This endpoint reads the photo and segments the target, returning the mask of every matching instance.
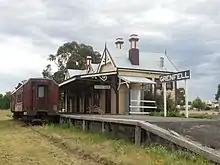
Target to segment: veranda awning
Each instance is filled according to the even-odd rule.
[[[128,76],[119,76],[119,78],[127,82],[128,83],[136,83],[151,84],[155,84],[157,83],[149,79],[144,77],[140,77]]]

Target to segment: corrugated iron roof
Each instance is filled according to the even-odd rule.
[[[124,50],[116,49],[112,50],[109,50],[111,56],[117,68],[125,68],[132,69],[149,70],[162,71],[175,72],[177,71],[175,67],[164,54],[160,53],[144,53],[140,52],[139,55],[139,65],[132,65],[129,59],[128,51]],[[164,57],[164,68],[161,68],[160,65],[160,57]]]
[[[87,70],[83,70],[73,69],[67,69],[67,73],[65,79],[69,79],[71,77],[78,75],[86,74],[87,72]],[[96,73],[97,69],[99,64],[91,64],[92,68],[92,70],[88,73]]]

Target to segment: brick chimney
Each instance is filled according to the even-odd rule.
[[[92,60],[91,56],[87,56],[87,72],[90,72]]]
[[[121,49],[122,49],[123,42],[124,44],[123,38],[116,38],[115,45],[116,43],[116,48]]]
[[[129,59],[132,65],[139,65],[139,49],[137,49],[137,43],[139,40],[138,35],[134,34],[130,35],[129,41],[130,43],[129,58]]]

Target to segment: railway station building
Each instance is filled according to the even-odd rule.
[[[138,45],[139,39],[138,35],[132,34],[127,42],[129,49],[124,49],[124,41],[121,37],[116,39],[114,47],[110,49],[105,45],[100,64],[93,64],[90,55],[87,56],[87,70],[78,70],[72,69],[67,72],[65,81],[58,85],[62,94],[63,105],[62,106],[63,112],[70,113],[74,113],[78,114],[91,112],[103,114],[142,114],[146,113],[150,110],[157,108],[154,96],[157,92],[159,95],[162,90],[162,84],[159,79],[159,76],[177,72],[176,68],[173,66],[171,61],[162,53],[145,53],[138,49]],[[173,99],[175,99],[176,90],[177,86],[177,82],[166,83],[166,91],[172,95]]]

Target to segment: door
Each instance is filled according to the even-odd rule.
[[[47,91],[48,89],[46,85],[40,85],[38,86],[37,87],[37,95],[36,99],[37,103],[36,106],[37,110],[47,110],[48,108],[48,95]]]
[[[105,92],[105,100],[106,104],[105,109],[106,111],[104,112],[110,114],[111,112],[111,90],[110,89],[106,89]]]
[[[89,106],[89,95],[88,94],[84,94],[84,113],[86,113],[86,111]]]

